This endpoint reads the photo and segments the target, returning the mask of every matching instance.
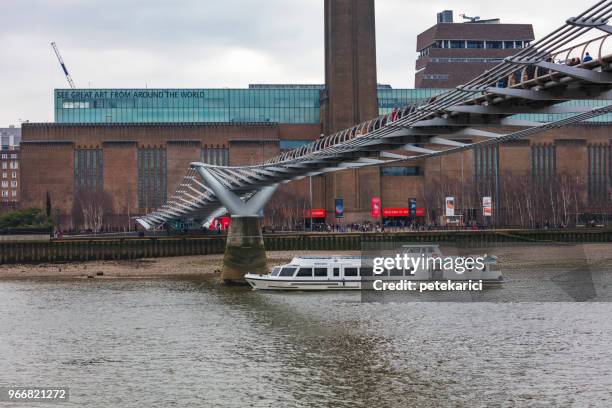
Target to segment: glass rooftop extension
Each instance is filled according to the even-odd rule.
[[[297,85],[293,86],[255,85],[247,89],[56,89],[54,93],[54,117],[56,123],[77,123],[84,124],[107,123],[249,123],[320,124],[320,93],[323,87],[319,85]],[[412,104],[419,104],[434,96],[447,91],[443,89],[393,89],[388,85],[378,87],[379,115],[387,114],[395,107],[400,107]],[[516,117],[543,122],[552,121],[571,114],[529,114]],[[609,101],[586,100],[566,102],[565,104],[585,106],[605,106]],[[612,122],[612,116],[606,115],[591,120],[597,122]]]

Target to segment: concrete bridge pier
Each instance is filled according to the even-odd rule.
[[[277,189],[278,185],[264,187],[246,201],[229,190],[214,176],[210,170],[200,164],[192,164],[196,169],[206,184],[215,194],[219,200],[229,211],[232,216],[232,221],[228,234],[223,264],[222,278],[225,283],[245,284],[244,275],[247,273],[259,273],[264,274],[268,273],[267,260],[261,226],[260,215],[265,205]]]
[[[232,221],[228,233],[223,263],[222,278],[225,283],[232,284],[245,284],[244,275],[247,273],[253,273],[266,274],[269,272],[260,219],[258,216],[232,216]]]

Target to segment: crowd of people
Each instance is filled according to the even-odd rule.
[[[571,58],[569,61],[566,61],[566,65],[570,66],[574,66],[589,62],[593,60],[592,56],[587,52],[581,62],[580,57]]]
[[[536,66],[530,65],[522,69],[516,71],[505,78],[500,79],[496,85],[501,88],[511,87],[523,82],[529,81],[537,76],[547,75],[551,71],[547,69],[539,67],[536,72]],[[574,57],[565,61],[559,60],[555,61],[551,58],[547,58],[546,62],[554,62],[558,64],[563,64],[569,66],[575,66],[593,61],[593,59],[589,52],[586,52],[583,58],[578,57]]]
[[[442,230],[478,230],[491,228],[489,225],[481,224],[474,221],[464,225],[451,224],[441,225],[437,223],[426,223],[404,220],[397,221],[373,222],[366,221],[361,223],[351,223],[344,225],[340,224],[318,223],[313,224],[312,230],[308,225],[303,224],[288,226],[290,225],[278,226],[264,226],[264,232],[271,233],[296,232],[312,232],[343,233],[371,233],[423,231]]]

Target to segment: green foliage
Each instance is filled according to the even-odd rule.
[[[50,217],[46,216],[42,210],[34,208],[18,210],[0,216],[0,230],[7,229],[52,229],[53,224]]]

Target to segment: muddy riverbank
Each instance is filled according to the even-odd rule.
[[[192,256],[144,259],[124,261],[101,261],[29,265],[0,265],[0,279],[31,278],[37,277],[68,278],[154,278],[158,277],[212,275],[220,273],[223,255],[207,255],[203,256]],[[574,267],[586,264],[596,267],[612,266],[612,244],[558,245],[523,245],[501,247],[473,248],[469,250],[469,254],[495,254],[503,267],[512,269],[525,267],[530,268],[561,267],[560,266]],[[270,266],[287,262],[293,257],[299,255],[321,256],[333,254],[325,251],[269,251],[268,258]],[[465,250],[442,247],[443,254],[454,255]],[[357,251],[333,251],[337,255],[359,255]]]

